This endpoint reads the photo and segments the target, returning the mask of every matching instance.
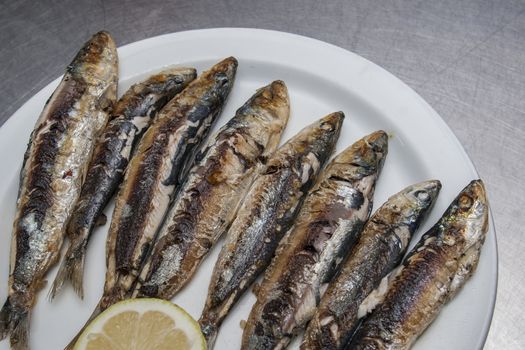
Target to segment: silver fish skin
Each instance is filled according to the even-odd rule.
[[[321,170],[333,151],[338,138],[344,117],[341,111],[324,117],[301,131],[275,152],[250,188],[233,223],[227,233],[226,240],[215,266],[209,288],[207,300],[203,312],[199,321],[209,347],[213,346],[220,325],[238,299],[263,271],[269,264],[281,239],[291,226],[305,196],[316,180]]]
[[[366,224],[358,241],[343,264],[337,276],[330,283],[320,302],[313,318],[309,323],[301,346],[301,350],[327,349],[344,349],[352,335],[361,317],[367,314],[368,308],[372,308],[377,297],[372,292],[379,287],[381,282],[386,286],[386,275],[399,264],[406,250],[413,235],[433,205],[441,188],[441,183],[435,179],[409,186],[391,197],[374,213]]]
[[[81,333],[93,318],[113,304],[131,296],[137,278],[150,250],[157,231],[161,224],[178,185],[180,172],[195,149],[207,135],[222,109],[233,85],[238,62],[233,56],[221,61],[203,73],[170,101],[158,114],[155,120],[142,137],[132,158],[129,163],[121,186],[118,193],[106,244],[106,262],[107,268],[103,295],[89,319],[80,331],[65,348],[71,349]]]
[[[193,168],[168,213],[150,257],[145,265],[141,276],[144,280],[136,293],[139,297],[158,297],[170,300],[192,277],[203,259],[231,223],[236,213],[240,202],[253,179],[261,162],[274,152],[278,145],[289,116],[289,100],[286,85],[281,81],[276,81],[260,89],[237,111],[235,116],[213,137],[202,153],[197,156],[197,163]]]
[[[29,327],[31,310],[36,302],[37,292],[44,286],[46,273],[57,261],[72,208],[78,198],[95,142],[108,120],[110,111],[116,100],[118,73],[118,61],[115,43],[107,32],[99,32],[87,41],[67,68],[62,80],[47,102],[33,130],[24,159],[21,172],[16,214],[14,222],[11,247],[9,287],[8,297],[0,313],[0,340],[10,335],[11,346],[15,349],[29,349]]]
[[[107,204],[120,184],[134,148],[160,109],[177,94],[183,90],[196,76],[196,70],[192,68],[182,68],[178,67],[166,70],[152,76],[146,80],[131,86],[115,105],[109,122],[100,138],[91,159],[79,199],[76,204],[66,230],[69,240],[69,246],[56,277],[50,294],[53,299],[65,282],[69,281],[77,294],[83,299],[83,283],[84,261],[88,242],[95,226],[105,223],[104,209]]]
[[[408,255],[401,266],[393,275],[386,294],[381,297],[382,301],[363,322],[352,339],[348,349],[410,349],[418,337],[436,318],[444,305],[452,299],[474,272],[478,263],[481,249],[488,230],[488,203],[484,186],[481,180],[474,180],[464,188],[451,204],[442,217],[421,239]]]
[[[194,148],[198,147],[219,115],[233,85],[238,61],[233,56],[219,62],[192,82],[160,111],[155,121],[145,133],[138,145],[137,149],[128,166],[123,183],[119,191],[107,239],[107,268],[104,295],[99,306],[103,309],[112,304],[128,296],[144,262],[155,234],[163,219],[178,184],[179,172],[183,167]]]
[[[298,332],[303,329],[311,318],[320,299],[324,285],[329,282],[338,267],[358,238],[365,223],[369,217],[372,209],[375,186],[388,151],[388,137],[384,131],[376,131],[358,141],[336,156],[323,172],[317,184],[308,195],[293,227],[280,244],[275,257],[256,293],[257,300],[252,309],[243,334],[242,349],[284,349]]]

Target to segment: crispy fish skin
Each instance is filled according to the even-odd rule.
[[[410,186],[390,197],[372,216],[366,224],[357,242],[335,278],[329,285],[321,300],[314,316],[308,325],[301,347],[302,350],[325,349],[344,349],[352,335],[363,313],[366,314],[369,304],[373,304],[376,299],[371,291],[378,287],[383,278],[399,264],[407,248],[412,236],[432,206],[441,188],[441,183],[435,179]]]
[[[208,133],[212,125],[219,115],[233,85],[237,64],[237,59],[230,57],[218,63],[192,82],[160,111],[155,121],[145,133],[138,146],[136,153],[130,161],[122,187],[118,194],[107,241],[107,271],[103,298],[100,306],[104,308],[127,296],[140,271],[156,232],[162,221],[178,182],[179,173],[193,151]]]
[[[36,301],[36,293],[42,288],[47,270],[57,261],[65,232],[65,228],[73,207],[79,196],[86,169],[96,140],[108,120],[110,110],[116,99],[118,64],[115,43],[107,32],[99,32],[86,42],[68,67],[61,82],[46,104],[35,126],[25,155],[20,178],[20,186],[12,237],[9,285],[9,296],[0,313],[0,339],[4,338],[10,333],[11,346],[16,349],[28,349],[30,313]]]
[[[268,266],[280,240],[291,226],[306,194],[314,183],[323,166],[332,153],[338,138],[344,117],[342,111],[328,115],[302,130],[272,155],[267,164],[250,188],[233,223],[228,231],[226,240],[214,269],[206,303],[199,322],[209,346],[213,345],[219,327],[229,311],[247,288],[252,284],[260,273]]]
[[[79,199],[74,209],[66,230],[69,240],[69,246],[50,293],[52,298],[57,294],[65,281],[70,281],[76,293],[83,299],[83,287],[82,283],[84,267],[84,260],[88,242],[91,234],[99,219],[105,218],[102,212],[122,180],[134,147],[157,113],[164,105],[187,86],[197,76],[194,68],[172,68],[154,75],[142,82],[133,85],[121,98],[115,106],[109,122],[100,138],[92,157]]]
[[[137,293],[139,297],[157,297],[169,299],[191,279],[200,263],[230,224],[235,216],[238,206],[253,178],[262,159],[266,159],[277,148],[280,138],[289,116],[289,100],[286,85],[281,81],[277,81],[259,90],[239,109],[234,117],[222,128],[198,157],[198,161],[182,187],[173,206],[169,211],[151,255],[144,267],[141,277],[145,280]]]
[[[321,296],[323,285],[329,282],[341,261],[357,240],[362,229],[371,212],[376,181],[381,171],[388,149],[388,137],[384,131],[377,131],[361,139],[340,153],[327,167],[322,173],[319,181],[308,195],[293,227],[280,244],[277,253],[256,294],[257,300],[252,309],[243,334],[242,349],[282,349],[288,345],[292,337],[300,331],[312,317]]]
[[[435,319],[444,305],[451,300],[475,271],[479,258],[481,248],[488,230],[488,213],[489,209],[484,186],[481,180],[474,180],[462,190],[446,211],[442,217],[422,238],[406,258],[390,284],[383,300],[363,322],[351,342],[350,349],[409,349],[417,338]]]
[[[89,319],[79,332],[65,348],[72,349],[78,337],[91,320],[107,308],[117,302],[131,296],[141,269],[150,251],[154,239],[179,183],[180,173],[195,150],[206,136],[220,113],[233,86],[238,62],[234,57],[228,57],[204,72],[177,95],[159,112],[153,123],[142,137],[128,165],[124,179],[118,193],[106,244],[106,262],[107,268],[103,295]]]

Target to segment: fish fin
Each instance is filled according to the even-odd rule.
[[[104,226],[107,222],[107,216],[105,214],[101,213],[98,217],[95,224],[96,227],[100,226]]]
[[[29,345],[28,341],[29,337],[29,310],[22,307],[17,307],[11,303],[9,296],[0,311],[0,341],[10,335],[11,348],[15,350],[29,350]]]
[[[83,278],[85,258],[85,249],[83,249],[83,245],[79,245],[72,243],[68,250],[66,255],[62,262],[49,293],[49,299],[53,300],[60,291],[66,281],[70,282],[76,294],[82,299],[84,298],[83,287]]]
[[[206,341],[207,347],[208,350],[212,350],[218,334],[218,325],[214,322],[208,322],[202,319],[198,321]]]

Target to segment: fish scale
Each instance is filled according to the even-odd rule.
[[[335,112],[306,127],[277,150],[268,160],[249,189],[236,217],[227,233],[226,240],[213,271],[206,303],[199,322],[210,348],[213,346],[219,327],[230,310],[245,291],[268,265],[280,240],[289,229],[307,192],[315,182],[320,171],[332,153],[338,138],[344,117],[343,112]]]
[[[275,151],[289,116],[289,100],[286,85],[281,81],[276,81],[260,89],[237,111],[235,115],[216,135],[196,158],[196,165],[191,170],[181,190],[168,214],[150,258],[145,265],[141,275],[141,287],[134,293],[140,297],[158,297],[170,299],[187,283],[209,251],[230,224],[236,213],[240,202],[262,162]]]
[[[103,294],[88,322],[108,307],[119,301],[131,296],[135,283],[173,196],[179,185],[178,179],[186,162],[192,162],[191,156],[193,151],[207,135],[220,113],[233,86],[238,62],[233,56],[221,61],[192,81],[185,89],[166,104],[156,117],[154,122],[143,135],[129,164],[121,187],[118,193],[106,244],[106,262],[107,268]],[[71,348],[79,335],[66,347]]]
[[[374,213],[365,226],[358,241],[343,264],[337,276],[330,283],[320,302],[315,314],[309,323],[301,346],[301,350],[330,349],[344,349],[352,335],[363,313],[374,307],[374,303],[377,298],[372,291],[379,286],[382,280],[401,260],[415,231],[432,206],[442,185],[437,181],[426,181],[408,187],[392,196]]]
[[[110,121],[102,134],[94,152],[79,199],[74,209],[67,228],[67,233],[69,240],[69,246],[50,293],[52,298],[58,293],[64,282],[69,281],[79,296],[83,298],[83,290],[82,281],[85,256],[89,239],[94,228],[98,224],[106,222],[102,212],[122,180],[134,147],[137,143],[160,109],[196,77],[196,71],[192,68],[173,68],[154,75],[142,82],[132,85],[116,104],[111,114]]]
[[[329,282],[341,262],[358,238],[364,224],[370,215],[376,181],[381,171],[388,149],[388,138],[385,132],[377,131],[358,141],[336,156],[322,173],[315,187],[309,192],[293,226],[280,243],[274,259],[265,274],[256,294],[257,299],[251,311],[243,333],[241,349],[281,349],[286,347],[294,336],[304,327],[311,318],[319,301],[324,285]]]
[[[426,233],[409,253],[400,267],[389,277],[388,286],[378,297],[379,302],[370,315],[365,318],[352,339],[348,349],[394,349],[398,350],[409,349],[426,328],[432,323],[446,303],[453,298],[474,272],[480,257],[480,252],[488,230],[488,217],[489,209],[484,186],[482,180],[473,180],[456,197],[436,224]]]

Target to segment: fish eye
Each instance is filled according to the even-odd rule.
[[[463,194],[459,199],[459,206],[461,210],[467,210],[471,208],[473,203],[473,199],[469,196],[467,194]]]
[[[229,81],[227,76],[223,73],[220,73],[216,75],[216,81],[221,85],[219,86],[223,87],[228,84]]]
[[[425,191],[421,190],[417,190],[419,191],[414,192],[414,196],[418,199],[422,201],[425,201],[429,199],[429,194]]]
[[[333,131],[334,130],[334,126],[331,123],[327,122],[323,122],[321,125],[321,129],[329,131]]]

